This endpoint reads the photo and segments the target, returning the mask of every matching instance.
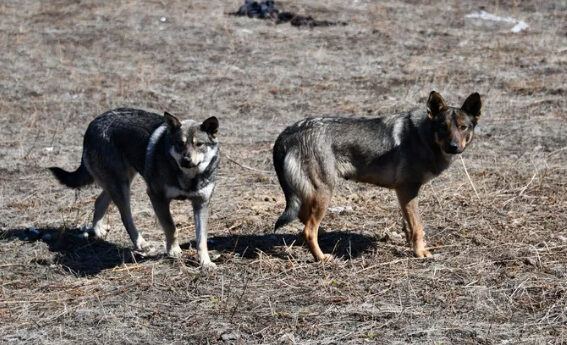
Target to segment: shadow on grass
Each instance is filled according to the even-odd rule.
[[[220,236],[209,238],[208,245],[209,249],[217,251],[221,254],[236,254],[244,258],[253,259],[258,257],[260,251],[272,256],[287,260],[289,256],[285,247],[297,247],[305,245],[301,234],[298,234],[269,234]],[[336,231],[323,233],[319,234],[319,245],[324,253],[331,253],[337,257],[345,259],[355,258],[360,256],[370,248],[376,247],[376,239],[369,236],[360,234],[343,231]],[[182,244],[182,248],[187,249],[190,245],[195,247],[195,242]]]
[[[113,268],[121,265],[161,259],[166,256],[162,253],[143,254],[133,251],[131,247],[126,247],[100,239],[84,237],[81,228],[67,229],[59,236],[59,229],[46,228],[36,230],[18,229],[0,231],[0,240],[13,239],[28,242],[42,241],[46,243],[50,251],[56,253],[54,260],[34,260],[35,263],[45,265],[57,264],[62,266],[71,273],[78,276],[88,276],[95,275],[104,270]],[[216,251],[224,257],[229,258],[235,255],[249,259],[257,258],[260,252],[286,260],[290,257],[285,248],[303,246],[304,242],[300,234],[262,234],[260,235],[240,235],[220,236],[209,238],[208,243],[209,250]],[[365,235],[340,231],[319,234],[319,244],[324,253],[330,253],[341,258],[348,259],[358,257],[370,248],[376,247],[376,239]],[[196,248],[195,242],[191,241],[181,245],[182,249]],[[198,265],[198,259],[184,258],[187,265]]]
[[[31,242],[41,241],[46,243],[50,251],[57,254],[55,258],[51,261],[43,260],[34,260],[35,263],[46,265],[57,264],[61,265],[72,273],[78,276],[86,276],[95,275],[103,270],[113,268],[124,264],[140,262],[148,260],[155,259],[159,255],[147,256],[134,252],[131,248],[122,246],[100,239],[87,238],[82,236],[82,230],[77,228],[73,229],[66,229],[58,239],[59,229],[47,228],[36,229],[38,230],[20,229],[15,229],[0,232],[0,240],[9,239],[18,239],[22,241]]]

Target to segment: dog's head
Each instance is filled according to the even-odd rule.
[[[460,108],[447,106],[443,98],[439,93],[432,91],[427,102],[428,119],[433,122],[434,141],[444,153],[451,154],[457,154],[462,153],[473,138],[474,129],[481,115],[482,102],[479,94],[475,93],[471,94]]]
[[[180,121],[174,116],[166,112],[164,114],[168,130],[170,147],[169,150],[170,155],[174,158],[180,168],[187,169],[197,169],[198,173],[204,171],[218,151],[218,144],[217,135],[219,123],[216,117],[209,117],[200,124],[191,120]]]

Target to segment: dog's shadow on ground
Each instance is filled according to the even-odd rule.
[[[82,230],[77,228],[71,229],[66,229],[62,233],[59,229],[47,228],[33,229],[16,229],[0,232],[0,240],[11,239],[18,239],[22,241],[31,242],[41,241],[46,243],[50,251],[56,253],[56,257],[49,259],[33,259],[32,261],[37,264],[48,265],[56,264],[60,265],[73,274],[80,276],[88,276],[97,274],[106,269],[110,269],[124,264],[141,262],[154,259],[160,255],[143,255],[132,250],[132,248],[123,246],[100,239],[96,239],[85,236]]]
[[[167,257],[162,253],[156,253],[144,254],[133,251],[131,247],[124,246],[103,240],[86,237],[80,228],[66,229],[63,233],[59,229],[47,228],[41,229],[15,229],[0,232],[0,241],[14,239],[27,242],[34,242],[41,241],[47,244],[49,251],[57,254],[54,258],[44,259],[30,259],[34,263],[48,266],[55,264],[60,265],[73,274],[80,276],[88,276],[95,275],[104,270],[127,264],[138,263],[150,260],[159,260]],[[288,249],[305,245],[300,233],[294,234],[233,235],[212,237],[208,240],[209,250],[221,255],[221,264],[228,261],[233,257],[252,259],[258,258],[262,253],[285,260],[293,256]],[[323,233],[319,235],[319,244],[324,253],[330,253],[340,258],[349,259],[358,257],[371,248],[376,247],[376,239],[366,235],[342,231]],[[198,266],[197,256],[184,255],[185,262],[189,265]],[[182,249],[196,248],[195,241],[181,244]],[[30,248],[30,258],[32,257]]]
[[[293,256],[291,249],[305,245],[301,233],[296,234],[274,234],[220,236],[209,238],[209,249],[219,252],[222,255],[236,255],[243,258],[252,259],[256,258],[262,253],[282,259],[286,260]],[[376,239],[366,235],[344,231],[325,232],[319,235],[319,245],[324,253],[332,253],[334,256],[345,259],[350,259],[358,257],[371,248],[376,247]],[[182,248],[187,248],[191,245],[194,249],[195,242],[183,244]]]

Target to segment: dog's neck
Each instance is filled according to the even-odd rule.
[[[434,131],[432,130],[433,122],[425,118],[421,124],[418,131],[419,133],[420,139],[423,145],[429,152],[429,157],[433,158],[429,160],[431,164],[431,170],[435,175],[439,175],[443,171],[448,168],[452,161],[455,155],[444,152],[435,141],[434,135]]]

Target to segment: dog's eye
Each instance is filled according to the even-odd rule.
[[[201,142],[197,143],[196,144],[197,147],[202,147],[203,145],[203,143],[199,143]]]
[[[459,126],[459,130],[464,131],[468,129],[468,126],[464,125],[460,125],[462,126]]]

